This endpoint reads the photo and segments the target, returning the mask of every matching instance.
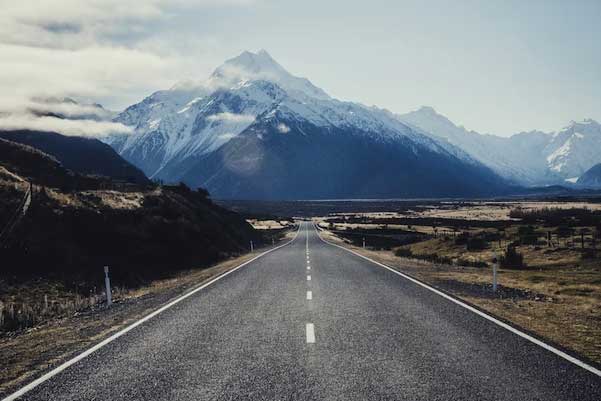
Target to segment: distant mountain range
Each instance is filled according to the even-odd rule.
[[[134,134],[111,135],[105,140],[125,158],[143,170],[149,177],[170,182],[182,181],[194,187],[203,186],[216,198],[239,199],[296,199],[490,196],[510,191],[506,181],[481,162],[454,144],[431,135],[418,127],[411,126],[386,110],[334,99],[306,79],[292,76],[263,50],[256,53],[246,52],[225,62],[204,82],[179,84],[170,89],[157,92],[119,114],[114,121],[133,127]]]
[[[419,110],[398,116],[400,120],[430,133],[434,136],[457,146],[504,177],[518,184],[527,186],[575,183],[582,174],[594,165],[601,162],[601,125],[596,121],[589,119],[579,122],[572,121],[569,125],[557,132],[547,133],[536,131],[518,133],[510,137],[500,137],[492,135],[483,135],[456,125],[430,107],[423,107]]]
[[[169,89],[156,92],[118,114],[107,110],[97,104],[79,104],[71,98],[32,99],[29,114],[40,117],[107,122],[134,132],[114,134],[96,140],[37,131],[0,131],[0,137],[32,146],[57,158],[65,167],[83,174],[95,174],[138,183],[148,182],[146,176],[169,183],[185,182],[191,186],[207,188],[216,199],[287,199],[453,197],[491,196],[562,189],[558,185],[572,187],[595,187],[595,170],[585,173],[601,161],[601,125],[591,119],[571,123],[560,131],[549,133],[537,131],[519,133],[509,137],[485,135],[458,126],[428,106],[401,116],[379,108],[335,99],[306,79],[291,75],[264,50],[254,53],[246,51],[220,65],[208,79],[200,82],[182,82]]]

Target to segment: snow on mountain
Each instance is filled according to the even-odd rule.
[[[601,132],[599,124],[591,119],[580,122],[571,122],[569,126],[556,133],[547,133],[536,131],[518,133],[508,138],[474,132],[456,125],[430,107],[423,107],[418,110],[397,117],[402,121],[420,128],[434,137],[445,140],[457,146],[508,179],[521,184],[534,185],[557,184],[581,175],[585,171],[597,163],[601,162]]]
[[[178,84],[170,89],[156,92],[139,103],[129,107],[114,120],[135,129],[134,135],[115,135],[105,139],[122,155],[144,170],[149,177],[171,179],[194,158],[214,151],[236,137],[259,118],[267,118],[277,114],[288,120],[304,121],[319,127],[347,129],[370,136],[373,140],[388,141],[409,137],[414,145],[426,147],[437,152],[448,154],[474,164],[478,162],[457,147],[430,137],[416,128],[409,127],[388,111],[355,103],[335,100],[308,80],[291,75],[265,51],[261,50],[257,53],[245,52],[219,66],[207,80],[199,83],[187,82]]]
[[[209,87],[218,87],[231,86],[244,81],[263,80],[275,83],[292,95],[303,94],[312,98],[323,99],[331,99],[322,89],[315,86],[307,79],[294,76],[287,71],[269,55],[263,48],[256,53],[245,51],[238,56],[228,60],[214,71],[207,83]]]
[[[560,131],[551,135],[551,139],[549,143],[542,152],[546,155],[546,160],[550,170],[564,177],[578,177],[595,165],[601,162],[601,125],[595,121],[590,119],[579,122],[572,122]]]

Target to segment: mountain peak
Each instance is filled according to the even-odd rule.
[[[239,55],[233,58],[227,60],[215,70],[209,79],[209,83],[219,86],[233,86],[245,81],[256,80],[263,80],[272,82],[280,86],[285,90],[292,93],[305,95],[310,97],[322,99],[329,99],[329,96],[321,89],[313,85],[310,81],[305,78],[297,77],[291,74],[285,69],[275,60],[271,56],[266,50],[262,49],[255,53],[248,51],[244,51]]]
[[[212,77],[223,78],[246,79],[255,79],[259,78],[266,79],[278,79],[291,77],[291,75],[279,64],[274,60],[266,50],[262,49],[255,53],[245,50],[239,55],[226,61],[214,71]]]
[[[435,109],[430,106],[421,106],[417,111],[426,114],[435,115],[439,115],[438,114]]]

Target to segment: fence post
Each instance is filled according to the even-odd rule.
[[[493,265],[493,292],[496,292],[497,290],[497,265],[498,261],[497,256],[495,251],[493,254],[493,261],[492,259]]]
[[[106,297],[107,303],[107,307],[111,305],[112,303],[112,296],[110,283],[109,272],[109,268],[108,266],[104,266],[105,277]]]

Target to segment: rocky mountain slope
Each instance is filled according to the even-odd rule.
[[[588,170],[582,175],[581,175],[577,181],[577,184],[581,186],[596,188],[601,188],[601,163],[594,166]]]
[[[481,163],[456,146],[429,136],[419,128],[411,127],[386,110],[334,99],[305,79],[291,75],[264,51],[256,53],[246,52],[225,62],[204,82],[179,84],[168,90],[157,92],[122,112],[115,121],[134,128],[133,135],[112,135],[105,139],[125,158],[143,170],[149,177],[170,182],[183,181],[191,185],[205,187],[217,198],[259,198],[264,199],[429,196],[464,196],[487,195],[503,192],[507,188],[503,180]]]

